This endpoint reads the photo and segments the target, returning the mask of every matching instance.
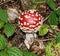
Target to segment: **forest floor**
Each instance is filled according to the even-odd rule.
[[[18,28],[18,18],[13,19],[14,17],[14,15],[12,19],[13,20],[9,19],[9,22],[13,24],[15,28],[15,33],[13,34],[14,35],[7,39],[7,40],[9,44],[8,43],[8,47],[11,46],[15,46],[23,50],[27,50],[32,52],[38,54],[38,56],[44,56],[45,54],[45,46],[46,46],[48,42],[52,41],[55,37],[57,32],[59,32],[60,30],[57,26],[54,30],[50,27],[49,32],[44,36],[43,37],[38,35],[38,33],[39,32],[35,33],[39,36],[37,36],[37,38],[33,40],[35,41],[31,41],[34,43],[30,44],[30,49],[27,49],[26,45],[25,45],[24,41],[26,37],[25,38],[26,34],[23,32],[22,31],[20,28],[19,26]],[[51,11],[47,4],[45,3],[37,3],[33,4],[35,3],[31,0],[2,0],[4,1],[1,0],[0,3],[0,8],[2,8],[9,12],[11,12],[9,10],[10,8],[15,9],[17,9],[15,10],[19,13],[15,15],[18,15],[16,16],[22,15],[20,14],[26,10],[30,9],[31,5],[35,5],[33,6],[37,5],[38,7],[39,13],[44,17],[42,18],[46,19],[45,21],[44,24],[47,24],[47,18],[46,20],[47,16],[48,17]],[[60,0],[54,0],[55,3],[57,8],[60,7]],[[14,13],[16,12],[11,11]],[[35,9],[34,7],[33,9]],[[49,26],[49,25],[48,24],[48,26]],[[30,41],[30,43],[31,43],[31,42]]]

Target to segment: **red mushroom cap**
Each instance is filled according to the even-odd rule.
[[[19,23],[20,27],[23,31],[24,32],[28,32],[28,33],[32,32],[36,32],[41,25],[42,23],[43,18],[42,17],[36,10],[28,10],[23,13],[22,14],[20,18],[19,16]]]

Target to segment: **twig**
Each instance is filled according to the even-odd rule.
[[[47,39],[39,40],[39,42],[43,41],[44,42],[54,40],[54,38],[50,38],[52,39]],[[36,41],[38,41],[37,39]]]
[[[9,2],[13,0],[8,0],[0,4],[0,6]]]

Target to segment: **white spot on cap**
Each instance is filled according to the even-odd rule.
[[[19,28],[20,26],[20,29],[24,29],[23,28],[20,24]]]
[[[30,10],[30,13],[34,13],[34,10]]]
[[[23,20],[23,18],[19,19],[22,20]]]
[[[30,16],[26,15],[25,14],[25,18],[30,18]]]
[[[35,25],[32,25],[32,27],[35,27]]]
[[[30,29],[30,31],[34,31],[34,29]]]
[[[32,23],[35,21],[31,20],[31,24]]]
[[[32,27],[32,25],[28,26],[31,27]]]
[[[26,15],[26,12],[25,13]]]
[[[30,12],[28,9],[27,12]]]
[[[18,24],[20,24],[20,21],[18,21]]]
[[[24,15],[24,13],[21,14]]]
[[[33,19],[37,21],[38,19],[37,18]]]
[[[31,15],[30,13],[29,15]]]
[[[38,26],[40,24],[37,23],[36,25]]]
[[[24,30],[26,27],[23,27]]]
[[[33,14],[32,16],[34,16]]]
[[[29,25],[29,23],[26,24]]]
[[[26,22],[24,22],[24,25],[26,25]]]
[[[20,20],[20,17],[19,18]]]
[[[35,20],[33,23],[36,24]]]
[[[23,25],[22,22],[21,25]]]
[[[21,30],[24,28],[20,27]]]
[[[39,20],[42,20],[40,18],[39,16]]]
[[[37,28],[39,27],[35,27],[35,30],[39,29]]]
[[[26,29],[29,29],[27,26]]]
[[[38,16],[38,13],[36,13],[36,16]]]
[[[39,22],[40,25],[42,22]]]
[[[39,16],[41,16],[40,13]]]

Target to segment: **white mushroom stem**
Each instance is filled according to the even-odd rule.
[[[28,33],[26,34],[26,38],[24,42],[27,48],[28,48],[29,50],[30,46],[29,42],[32,40],[35,40],[33,39],[37,37],[36,33],[33,34],[31,33],[32,34]]]

